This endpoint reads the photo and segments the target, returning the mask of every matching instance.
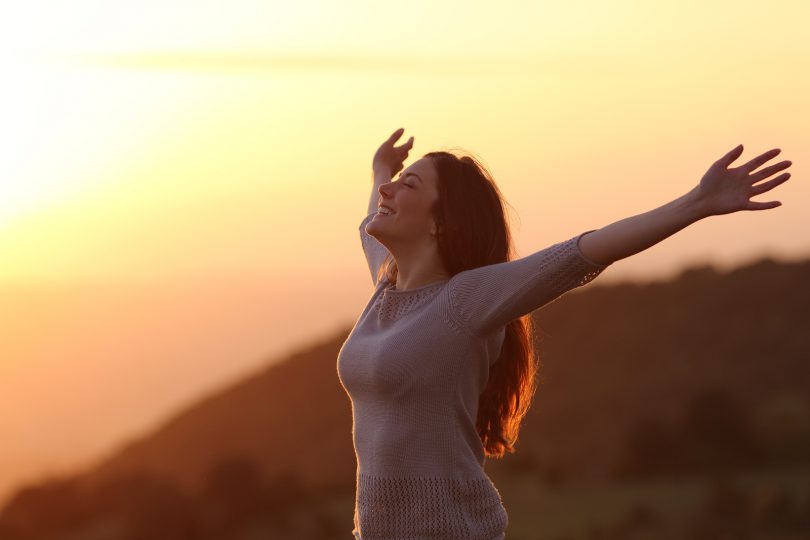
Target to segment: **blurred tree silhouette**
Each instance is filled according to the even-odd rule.
[[[52,536],[80,525],[92,511],[83,502],[77,487],[77,482],[72,478],[49,478],[37,484],[26,486],[19,490],[3,509],[0,519],[0,538],[7,540],[23,539],[47,536]]]
[[[269,510],[266,506],[265,488],[261,467],[256,461],[244,456],[229,456],[220,459],[211,466],[205,478],[206,481],[201,494],[205,528],[208,533],[221,534],[231,533],[250,517],[261,515]]]
[[[138,540],[146,538],[160,538],[168,540],[191,540],[199,537],[193,501],[168,480],[144,473],[131,475],[113,482],[107,487],[106,494],[112,496],[128,518],[129,528],[125,540]]]
[[[782,466],[793,466],[810,462],[810,398],[796,392],[785,392],[768,398],[756,411],[754,417],[755,430],[760,441],[769,463]]]
[[[689,470],[719,473],[735,470],[761,462],[762,453],[751,426],[749,413],[740,400],[736,399],[729,391],[719,387],[708,387],[696,393],[687,405],[681,428],[682,444],[690,461]]]
[[[680,445],[683,441],[678,435],[678,428],[657,417],[644,416],[636,425],[629,435],[626,444],[626,452],[617,467],[618,476],[644,476],[662,473],[673,473],[682,472],[686,466],[684,450]]]
[[[727,390],[717,387],[707,387],[695,393],[687,404],[680,421],[670,422],[665,419],[647,415],[642,417],[629,432],[625,444],[625,450],[614,469],[618,477],[672,474],[691,472],[718,474],[764,464],[764,454],[751,423],[749,410]]]

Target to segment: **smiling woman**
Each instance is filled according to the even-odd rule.
[[[379,194],[378,212],[371,212],[360,224],[361,241],[375,290],[338,355],[338,376],[352,402],[354,443],[357,457],[357,482],[353,533],[355,538],[474,538],[502,540],[509,520],[499,492],[483,470],[486,457],[501,457],[514,450],[520,425],[534,394],[536,365],[530,342],[532,323],[527,314],[574,288],[588,283],[607,267],[584,259],[577,248],[578,235],[519,260],[510,260],[513,250],[502,197],[489,172],[476,159],[440,151],[427,153],[408,167],[396,181],[384,181],[401,168],[414,139],[399,147],[393,145],[403,130],[398,129],[382,144],[373,158],[373,168],[382,178],[371,198]],[[385,215],[385,206],[393,208],[393,214]],[[396,417],[394,423],[379,420]]]
[[[532,313],[573,289],[589,284],[614,262],[646,249],[702,218],[743,210],[762,210],[778,207],[778,201],[752,202],[749,197],[765,193],[789,179],[789,173],[769,178],[792,165],[788,159],[756,171],[781,152],[777,148],[731,167],[744,150],[740,144],[715,161],[692,191],[660,208],[595,229],[583,231],[521,258],[515,258],[502,194],[488,170],[476,159],[443,151],[427,152],[393,181],[390,172],[401,170],[414,138],[400,146],[393,145],[404,131],[400,128],[381,144],[372,161],[376,181],[370,201],[380,209],[369,213],[360,223],[360,238],[374,289],[338,355],[337,370],[341,382],[352,403],[354,448],[358,462],[353,534],[357,540],[379,538],[479,538],[502,540],[509,520],[499,492],[484,471],[485,458],[501,458],[514,451],[522,421],[533,401],[539,365],[534,350]]]

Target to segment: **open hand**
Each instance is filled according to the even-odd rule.
[[[394,147],[394,142],[398,140],[405,129],[399,128],[379,147],[374,156],[372,165],[375,173],[380,172],[387,174],[389,179],[403,168],[403,163],[413,145],[414,136],[412,137],[404,144],[398,147]]]
[[[731,163],[741,155],[743,148],[742,143],[730,151],[711,166],[701,180],[697,189],[697,197],[707,215],[719,215],[744,210],[762,210],[782,206],[780,201],[759,202],[749,201],[751,197],[767,192],[789,179],[791,173],[785,173],[764,182],[760,182],[791,165],[791,161],[783,161],[765,168],[752,174],[752,171],[778,155],[782,149],[773,149],[760,155],[738,167],[728,168]]]

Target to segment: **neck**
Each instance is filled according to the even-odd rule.
[[[396,290],[403,291],[420,287],[439,281],[449,279],[449,276],[445,273],[440,274],[438,273],[430,275],[422,275],[408,278],[404,278],[398,269],[398,274],[395,286]]]
[[[412,253],[410,257],[401,255],[394,257],[397,267],[396,289],[402,291],[419,287],[438,281],[449,279],[449,275],[444,269],[436,248],[429,249],[425,249]]]

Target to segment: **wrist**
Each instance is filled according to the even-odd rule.
[[[688,213],[694,222],[712,215],[700,194],[699,193],[699,186],[697,186],[683,196],[683,203],[685,211]]]
[[[373,176],[375,183],[384,183],[390,181],[393,175],[388,167],[382,166],[378,166],[373,168]]]

